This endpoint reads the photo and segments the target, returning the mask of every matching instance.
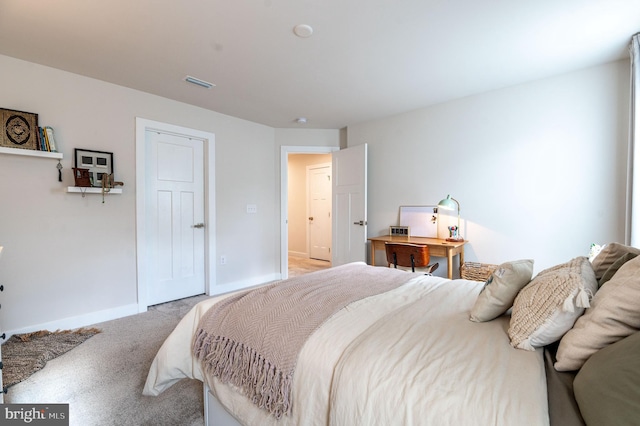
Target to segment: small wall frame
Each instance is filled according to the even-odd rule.
[[[81,168],[88,169],[91,185],[93,187],[102,187],[102,177],[113,173],[114,169],[113,157],[113,153],[109,152],[98,151],[75,148],[74,151],[74,162],[75,168]]]
[[[409,226],[395,226],[393,225],[389,227],[389,235],[392,236],[398,236],[409,237],[410,235],[410,230]]]

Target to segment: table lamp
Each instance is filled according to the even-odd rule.
[[[447,197],[438,203],[438,207],[447,210],[454,210],[457,206],[458,214],[458,220],[456,229],[456,233],[452,235],[445,240],[450,241],[464,241],[460,234],[460,203],[454,198],[447,194]]]

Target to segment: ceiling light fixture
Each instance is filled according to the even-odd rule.
[[[186,76],[184,80],[187,82],[200,86],[205,88],[210,89],[215,86],[215,84],[190,76]]]
[[[295,26],[293,30],[295,34],[299,37],[303,38],[307,38],[311,36],[313,33],[313,29],[310,25],[304,24],[300,24]]]
[[[306,124],[307,122],[307,118],[303,117],[300,117],[296,119],[296,123],[301,124]]]

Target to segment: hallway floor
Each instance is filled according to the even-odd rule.
[[[294,256],[289,256],[288,259],[289,264],[288,269],[289,277],[299,276],[307,273],[329,268],[331,267],[331,262],[327,261],[305,258]]]

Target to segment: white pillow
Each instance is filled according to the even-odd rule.
[[[534,260],[526,259],[503,263],[496,268],[486,282],[470,312],[470,320],[476,322],[483,322],[493,320],[508,311],[513,305],[515,299],[519,291],[531,281]]]
[[[592,267],[587,257],[578,257],[566,263],[558,265],[540,272],[531,282],[520,291],[514,302],[508,333],[512,346],[520,349],[533,350],[538,347],[545,346],[558,340],[573,326],[578,317],[582,315],[585,308],[589,307],[589,299],[597,291],[597,281]]]

